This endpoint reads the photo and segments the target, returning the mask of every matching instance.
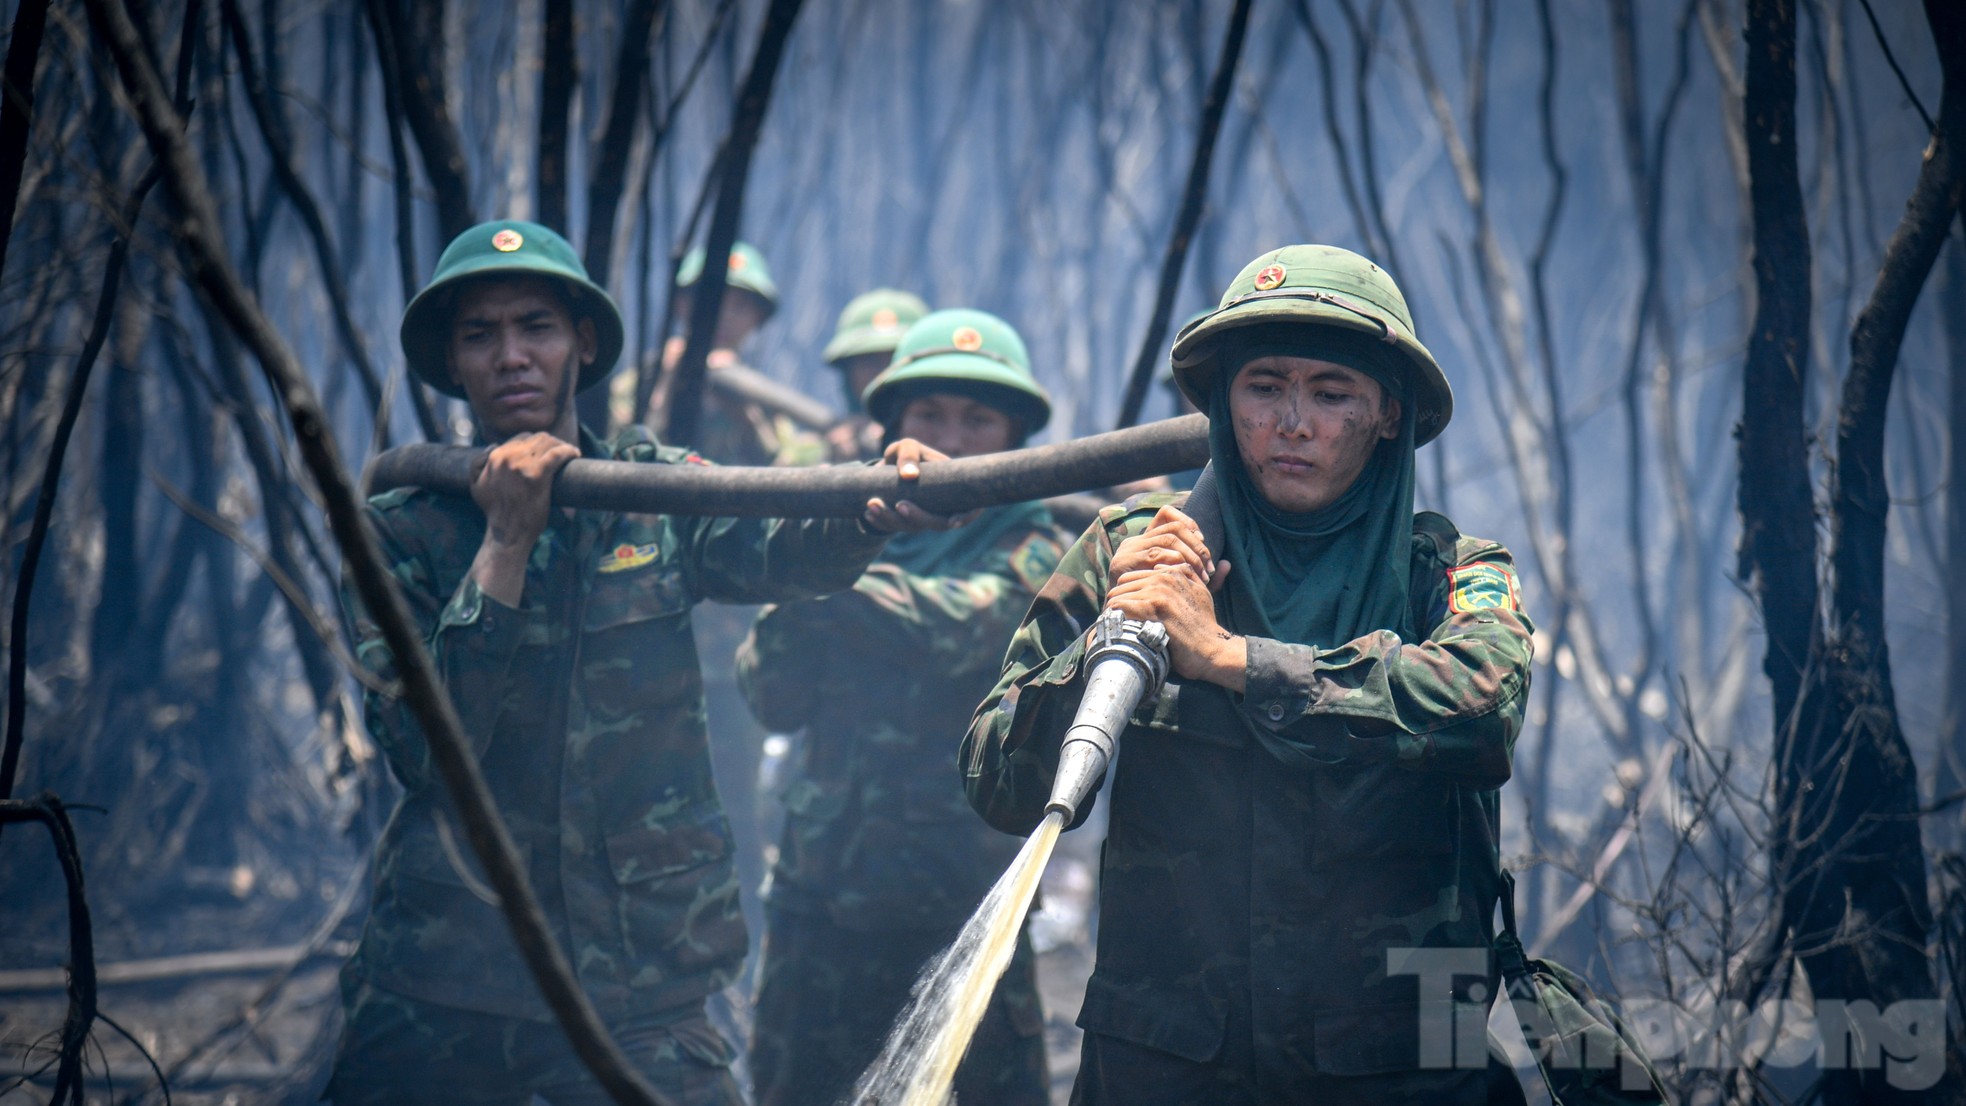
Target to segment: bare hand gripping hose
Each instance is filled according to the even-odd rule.
[[[1077,713],[1061,744],[1059,763],[1046,811],[1061,813],[1066,827],[1076,820],[1077,811],[1098,786],[1107,770],[1118,736],[1139,704],[1158,695],[1169,669],[1166,630],[1160,622],[1124,619],[1116,609],[1105,610],[1090,630],[1086,662],[1086,688]],[[1223,546],[1220,506],[1211,464],[1202,472],[1184,508],[1198,526],[1211,559],[1220,559]]]

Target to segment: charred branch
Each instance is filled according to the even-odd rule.
[[[1162,258],[1154,306],[1123,397],[1117,428],[1136,425],[1157,365],[1161,363],[1163,342],[1189,248],[1204,208],[1216,142],[1230,96],[1250,14],[1251,0],[1236,1],[1204,103],[1202,116],[1177,216]]]
[[[1850,359],[1837,420],[1837,447],[1831,503],[1834,547],[1833,620],[1844,648],[1874,653],[1880,673],[1888,674],[1884,641],[1884,547],[1889,500],[1884,451],[1888,399],[1909,317],[1966,196],[1966,11],[1941,0],[1927,0],[1926,9],[1944,78],[1937,125],[1903,216],[1890,241],[1869,300],[1859,314],[1850,334]]]
[[[542,224],[564,232],[569,229],[567,158],[571,111],[579,76],[573,0],[545,0],[542,24],[541,91],[536,179],[537,217]]]
[[[49,533],[68,446],[80,414],[91,373],[108,339],[136,225],[146,198],[159,179],[159,168],[153,164],[123,204],[95,307],[92,324],[71,379],[50,446],[14,591],[8,652],[7,707],[4,747],[0,747],[0,801],[12,797],[25,730],[28,623],[36,575]],[[192,48],[201,8],[199,0],[188,2],[178,56],[174,97],[164,108],[180,122],[188,109]]]
[[[1815,509],[1809,486],[1809,458],[1803,411],[1808,350],[1811,256],[1796,156],[1795,10],[1792,0],[1750,0],[1747,19],[1747,64],[1744,99],[1749,164],[1755,309],[1743,373],[1743,403],[1739,437],[1740,574],[1753,590],[1767,623],[1769,646],[1764,669],[1774,686],[1777,726],[1792,726],[1802,692],[1802,675],[1818,643]]]
[[[47,0],[24,0],[17,9],[9,41],[4,70],[0,70],[0,273],[4,273],[4,267],[24,171],[34,105],[34,85],[49,4]]]
[[[676,367],[669,396],[667,439],[688,444],[698,437],[706,365],[727,284],[728,257],[738,235],[751,159],[769,104],[781,57],[804,0],[772,0],[763,20],[756,49],[735,105],[732,126],[720,150],[717,200],[706,243],[706,263],[693,291],[687,341]]]
[[[29,821],[41,822],[48,830],[64,877],[67,900],[69,962],[67,973],[68,1010],[61,1029],[51,1104],[83,1103],[83,1054],[98,1011],[92,923],[86,897],[81,859],[64,803],[52,793],[43,793],[30,800],[0,799],[0,826]]]
[[[303,371],[229,265],[202,168],[181,140],[161,82],[143,55],[134,25],[120,0],[88,0],[90,18],[115,58],[117,70],[174,199],[190,276],[255,354],[285,409],[301,455],[320,492],[356,590],[401,665],[405,699],[423,730],[473,846],[493,885],[521,953],[578,1055],[617,1101],[658,1105],[667,1102],[627,1062],[610,1038],[551,935],[514,844],[501,820],[452,706],[370,532],[358,497],[347,479],[327,420]]]
[[[440,234],[447,241],[476,223],[463,147],[445,100],[442,58],[443,0],[410,0],[406,4],[386,0],[365,0],[365,8],[377,40],[379,64],[396,87],[399,105],[420,150],[425,171],[436,194]]]
[[[357,372],[375,419],[386,427],[389,412],[383,406],[383,385],[353,318],[346,277],[321,209],[297,168],[284,116],[254,57],[248,28],[237,0],[222,0],[223,17],[247,91],[247,99],[264,138],[276,180],[300,217],[313,246],[331,304],[337,336]],[[440,433],[432,420],[421,427],[426,437],[434,440]],[[378,435],[387,441],[386,429]]]
[[[664,0],[632,0],[621,30],[621,47],[616,61],[614,84],[602,136],[593,158],[593,171],[588,193],[584,264],[595,280],[606,282],[613,263],[616,215],[629,165],[631,142],[640,119],[650,58],[650,41],[657,18],[665,6]]]

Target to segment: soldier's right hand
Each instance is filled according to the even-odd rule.
[[[1185,567],[1201,580],[1213,584],[1218,565],[1226,568],[1226,562],[1213,562],[1196,523],[1189,516],[1172,506],[1163,506],[1156,514],[1148,529],[1121,542],[1115,551],[1108,572],[1108,578],[1117,581],[1128,572]]]
[[[471,495],[487,518],[487,543],[528,554],[549,521],[553,479],[567,462],[579,456],[578,448],[547,432],[521,433],[491,448],[473,480]]]

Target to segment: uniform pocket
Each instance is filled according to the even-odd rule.
[[[582,685],[588,707],[602,719],[613,720],[699,694],[701,681],[689,615],[692,604],[680,571],[658,565],[594,577],[587,601],[580,658]]]
[[[1089,980],[1077,1025],[1083,1029],[1162,1051],[1196,1062],[1210,1061],[1220,1052],[1226,1031],[1226,1014],[1215,1007],[1203,993],[1149,980],[1116,983],[1096,974]]]
[[[737,883],[730,859],[729,831],[720,807],[706,803],[653,826],[638,825],[605,836],[607,860],[617,885],[617,907],[623,943],[633,963],[627,973],[629,986],[652,986],[719,965],[734,965],[742,956],[746,943],[744,924],[738,910]]]
[[[726,856],[730,850],[729,833],[721,808],[706,805],[655,826],[640,825],[608,835],[605,840],[608,859],[617,883],[628,886],[695,868]]]

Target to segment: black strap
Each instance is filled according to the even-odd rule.
[[[1526,952],[1517,931],[1515,912],[1516,885],[1511,871],[1504,865],[1498,865],[1502,891],[1500,902],[1502,914],[1502,926],[1494,941],[1493,947],[1504,982],[1503,1000],[1537,999]],[[1530,1042],[1526,1042],[1534,1054],[1535,1065],[1553,1106],[1565,1106],[1546,1065],[1544,1054]]]
[[[1502,920],[1501,928],[1494,938],[1493,947],[1498,966],[1507,982],[1513,985],[1508,989],[1513,993],[1524,991],[1523,997],[1527,997],[1526,987],[1530,972],[1527,954],[1519,935],[1515,912],[1516,885],[1511,872],[1506,866],[1498,866],[1502,890],[1500,901]]]
[[[1516,885],[1509,867],[1500,866],[1499,871],[1502,888],[1500,903],[1502,915],[1502,931],[1520,942],[1515,913]]]

